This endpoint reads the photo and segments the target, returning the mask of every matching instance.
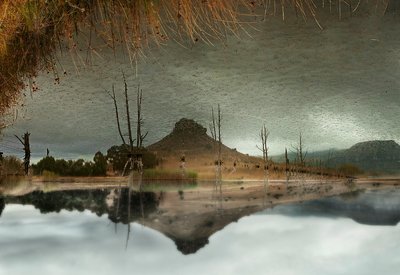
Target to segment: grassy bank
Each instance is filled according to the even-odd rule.
[[[146,180],[195,180],[199,177],[198,176],[197,172],[189,170],[188,170],[184,172],[180,170],[155,169],[147,169],[144,171],[143,178]]]

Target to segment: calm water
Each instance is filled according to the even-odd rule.
[[[204,201],[192,206],[200,196],[196,191],[173,192],[167,193],[162,192],[138,194],[123,189],[121,195],[113,190],[69,191],[46,193],[37,191],[23,196],[0,198],[0,274],[206,274],[381,274],[397,274],[400,267],[400,226],[400,190],[396,190],[366,191],[311,201],[270,207],[252,204],[229,207],[223,202],[217,207],[210,201]]]

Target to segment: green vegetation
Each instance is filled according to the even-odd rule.
[[[130,149],[130,145],[124,144],[117,146],[118,145],[113,146],[107,150],[106,158],[108,162],[112,164],[114,171],[122,172],[131,154],[136,155],[142,155],[142,161],[144,169],[153,168],[158,164],[158,161],[156,155],[144,148],[137,149],[135,146],[132,153]]]
[[[65,176],[105,176],[107,169],[107,161],[105,157],[101,152],[97,152],[94,157],[93,161],[84,161],[83,159],[79,159],[75,161],[72,160],[56,159],[50,156],[46,157],[39,161],[36,165],[32,165],[34,175],[41,175],[46,177]]]
[[[167,180],[196,180],[198,176],[196,172],[192,171],[186,171],[183,173],[179,170],[175,170],[155,169],[146,169],[144,172],[144,176],[143,174],[144,179]]]

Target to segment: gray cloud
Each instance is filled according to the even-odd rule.
[[[137,83],[140,82],[144,92],[144,103],[145,127],[150,130],[148,143],[158,140],[169,132],[176,121],[182,117],[194,118],[204,125],[208,125],[211,106],[221,103],[224,118],[223,131],[225,143],[248,153],[258,153],[255,146],[259,128],[265,122],[271,133],[271,153],[279,153],[296,142],[299,131],[303,131],[307,149],[311,150],[348,147],[357,142],[374,139],[393,139],[400,143],[400,125],[398,121],[400,102],[400,81],[398,77],[400,73],[400,26],[397,20],[387,17],[380,20],[369,18],[355,18],[349,21],[329,23],[326,30],[320,32],[314,25],[268,22],[258,26],[260,30],[252,32],[252,39],[244,37],[241,41],[229,36],[226,47],[219,42],[215,47],[199,44],[188,50],[171,44],[160,49],[154,49],[147,59],[140,63],[137,78],[126,57],[119,53],[115,60],[111,53],[104,50],[102,59],[96,57],[91,68],[80,68],[80,73],[76,76],[73,64],[63,61],[65,68],[72,73],[62,78],[61,85],[54,85],[50,75],[41,74],[38,81],[43,90],[26,99],[26,107],[21,112],[25,116],[4,132],[7,136],[29,130],[32,134],[34,156],[41,157],[48,146],[55,155],[72,157],[93,155],[99,149],[104,150],[119,141],[114,122],[112,103],[103,89],[110,89],[115,82],[121,100],[121,69],[128,74],[130,93],[134,99]]]

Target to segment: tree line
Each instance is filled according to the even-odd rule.
[[[122,172],[126,163],[130,157],[131,151],[130,146],[125,144],[120,145],[116,145],[109,148],[106,155],[105,155],[99,151],[95,154],[92,161],[86,161],[82,159],[74,160],[56,159],[52,156],[47,156],[43,158],[36,164],[32,164],[32,170],[34,175],[42,175],[47,172],[50,172],[56,175],[63,176],[106,176],[107,174],[108,165],[111,165],[113,172]],[[142,155],[144,168],[153,168],[158,164],[158,160],[156,156],[145,148],[133,148]]]

